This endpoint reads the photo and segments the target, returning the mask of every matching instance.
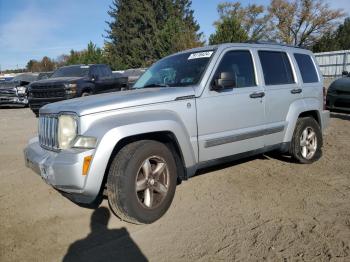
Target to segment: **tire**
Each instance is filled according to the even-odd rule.
[[[81,97],[89,96],[93,94],[89,91],[84,91],[81,95]]]
[[[319,125],[315,119],[311,117],[306,117],[300,118],[297,121],[293,136],[291,143],[290,152],[293,158],[298,162],[304,164],[310,164],[320,159],[322,155],[322,151],[323,141],[321,129]]]
[[[173,199],[175,192],[177,180],[177,171],[174,157],[168,147],[162,143],[150,140],[141,140],[129,144],[122,148],[112,161],[107,180],[107,191],[109,204],[114,213],[121,219],[125,221],[137,224],[148,224],[153,222],[163,216],[168,209]],[[160,172],[154,172],[158,170],[163,170]]]

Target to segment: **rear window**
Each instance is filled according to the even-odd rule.
[[[296,60],[304,83],[314,83],[319,81],[318,76],[316,71],[315,66],[310,56],[308,55],[295,53],[294,56]]]
[[[290,63],[287,55],[285,52],[271,51],[259,51],[259,56],[261,63],[265,81],[265,85],[272,85],[289,84],[294,83],[293,75]]]

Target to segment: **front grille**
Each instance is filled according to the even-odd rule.
[[[63,90],[44,90],[46,91],[38,90],[31,90],[30,92],[30,96],[34,98],[57,98],[64,97],[65,95],[65,91]]]
[[[39,139],[40,145],[44,148],[51,150],[57,150],[58,148],[58,136],[57,138],[58,130],[58,119],[57,115],[41,115],[39,118]]]
[[[17,93],[15,89],[0,89],[0,96],[4,96],[13,97],[17,96]]]
[[[30,89],[30,96],[34,98],[56,98],[63,97],[65,96],[65,92],[64,85],[62,84],[44,84],[46,85],[33,84]]]

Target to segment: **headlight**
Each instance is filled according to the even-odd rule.
[[[72,83],[68,84],[63,85],[67,88],[73,88],[77,87],[77,84],[75,83]]]
[[[74,115],[60,115],[58,119],[58,144],[60,149],[65,149],[70,148],[72,141],[76,138],[77,134],[77,123],[76,119]]]
[[[18,88],[17,86],[17,93],[20,94],[26,94],[26,92],[27,88],[23,86],[19,86]]]
[[[66,89],[66,91],[65,89],[66,94],[76,94],[77,92],[77,84],[75,83],[69,83],[71,84],[66,84],[64,85]]]
[[[97,141],[95,137],[78,136],[75,141],[73,145],[73,148],[78,148],[91,149],[96,147],[96,141]]]

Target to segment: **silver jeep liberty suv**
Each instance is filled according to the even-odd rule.
[[[31,139],[24,151],[26,165],[35,171],[48,183],[74,202],[84,205],[96,203],[103,192],[107,193],[110,206],[116,215],[122,219],[134,223],[151,223],[160,218],[168,209],[173,199],[177,183],[195,175],[197,170],[222,162],[275,150],[291,155],[296,161],[307,165],[321,158],[322,132],[326,127],[329,119],[329,111],[324,110],[324,92],[322,75],[311,52],[300,48],[274,44],[241,44],[210,46],[184,51],[164,58],[154,64],[144,73],[131,90],[79,98],[47,105],[40,110],[38,137]]]

